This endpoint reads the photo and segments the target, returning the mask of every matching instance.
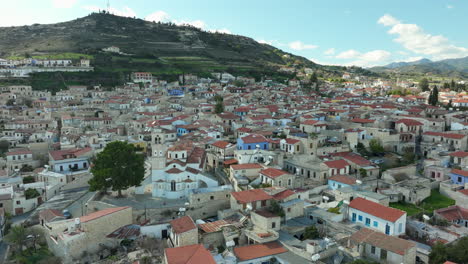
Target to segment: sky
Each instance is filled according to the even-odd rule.
[[[319,64],[342,65],[353,65],[368,67],[386,64],[397,61],[413,61],[424,58],[438,60],[468,56],[468,20],[468,0],[282,0],[126,0],[110,0],[110,13],[122,16],[135,17],[152,21],[172,22],[178,24],[190,24],[207,31],[215,31],[251,37],[259,42],[269,44],[288,52],[305,57]],[[107,0],[0,0],[0,27],[63,22],[86,16],[92,12],[107,9]]]

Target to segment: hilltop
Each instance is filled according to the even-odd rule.
[[[178,75],[185,72],[193,72],[203,76],[215,71],[225,71],[235,74],[255,77],[259,79],[263,76],[282,78],[291,78],[295,75],[277,72],[281,66],[293,66],[299,69],[310,68],[320,72],[326,76],[339,76],[345,71],[351,71],[365,75],[376,75],[372,72],[356,67],[350,68],[319,65],[305,58],[288,53],[270,45],[260,43],[251,38],[237,35],[209,32],[190,26],[180,26],[170,23],[156,23],[134,18],[123,17],[102,13],[94,13],[88,16],[63,23],[0,28],[0,57],[9,58],[19,58],[27,56],[60,58],[71,54],[77,58],[81,56],[91,58],[91,62],[97,71],[93,73],[35,74],[31,77],[36,85],[46,82],[53,82],[57,85],[64,79],[67,83],[78,82],[89,84],[96,82],[112,85],[125,81],[131,71],[148,71],[163,78],[174,79]],[[110,46],[117,46],[126,55],[105,53],[101,50]]]

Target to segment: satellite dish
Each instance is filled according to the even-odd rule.
[[[74,221],[76,225],[79,225],[80,223],[80,218],[75,218]]]
[[[360,185],[361,183],[362,185],[362,181],[360,180],[356,180],[356,183]]]
[[[423,214],[422,218],[427,221],[431,219],[430,218],[428,215]]]
[[[328,201],[330,198],[326,196],[322,196],[323,200],[324,200]]]
[[[343,200],[343,203],[347,205],[349,205],[351,203],[347,200]]]

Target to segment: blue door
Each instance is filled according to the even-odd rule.
[[[385,234],[390,235],[390,226],[387,224],[385,228]]]
[[[356,222],[356,213],[352,213],[352,222]]]

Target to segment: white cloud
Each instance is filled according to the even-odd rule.
[[[171,21],[177,25],[190,25],[197,28],[204,29],[205,29],[206,25],[204,21],[200,20],[188,21],[182,20],[180,21],[176,20]]]
[[[74,6],[76,4],[77,0],[52,0],[53,7],[56,8],[70,8]]]
[[[452,5],[447,5],[446,7],[447,9],[451,9],[455,7]]]
[[[258,43],[271,45],[274,43],[271,41],[269,41],[262,39],[256,41],[258,42]]]
[[[294,50],[299,50],[299,51],[303,50],[314,49],[318,47],[317,45],[305,44],[303,42],[299,41],[293,41],[295,42],[291,42],[288,44],[289,48],[293,49]]]
[[[391,58],[391,53],[387,51],[383,50],[375,50],[364,53],[359,52],[353,49],[342,52],[334,57],[338,59],[353,60],[343,65],[353,65],[365,67],[380,65],[387,62]]]
[[[163,11],[156,11],[145,17],[145,20],[153,22],[165,22],[169,21],[170,15]]]
[[[410,57],[403,60],[401,61],[406,62],[411,62],[418,61],[424,58],[425,57],[420,56],[416,56],[414,57]]]
[[[397,19],[390,15],[386,14],[385,15],[379,18],[378,22],[379,24],[383,24],[385,26],[390,26],[401,23]]]
[[[307,59],[317,64],[324,65],[331,65],[340,66],[342,65],[326,61],[323,61],[319,59],[313,58],[309,58]]]
[[[329,48],[331,49],[327,49],[324,53],[326,55],[334,55],[336,51],[335,48]]]
[[[136,12],[132,9],[126,6],[121,9],[119,9],[111,7],[109,11],[110,13],[118,16],[127,17],[135,17],[137,16]],[[101,8],[97,6],[85,6],[84,9],[94,12],[98,12],[106,9]]]
[[[427,56],[431,56],[432,59],[437,60],[451,58],[456,58],[468,56],[468,49],[463,47],[456,46],[450,43],[448,39],[441,35],[432,35],[425,32],[422,28],[415,24],[404,24],[389,15],[383,15],[377,22],[386,26],[391,26],[391,29],[387,32],[398,37],[393,40],[400,44],[405,48],[413,53],[420,54]]]

